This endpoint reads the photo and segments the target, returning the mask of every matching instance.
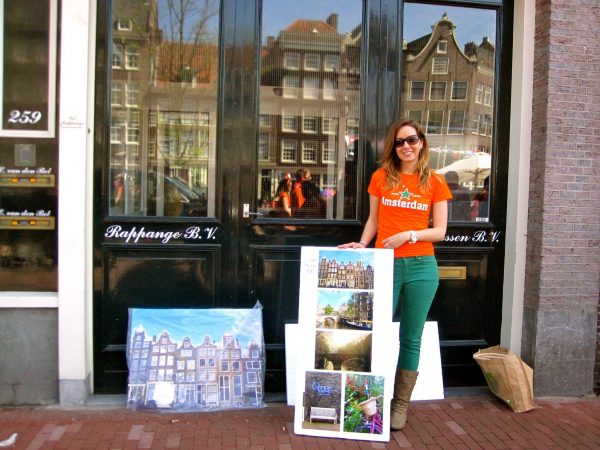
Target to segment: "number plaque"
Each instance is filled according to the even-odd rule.
[[[10,1],[0,0],[0,22],[2,26],[0,33],[0,114],[1,118],[0,137],[54,138],[55,133],[57,25],[57,0],[30,0]]]

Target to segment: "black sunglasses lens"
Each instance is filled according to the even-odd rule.
[[[398,147],[402,147],[406,141],[409,145],[414,145],[418,143],[419,141],[419,137],[414,135],[412,136],[408,136],[407,138],[403,139],[404,138],[399,138],[395,139],[395,145]]]

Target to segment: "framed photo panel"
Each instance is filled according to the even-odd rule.
[[[389,406],[393,389],[393,373],[390,377],[389,350],[391,341],[398,340],[392,326],[392,296],[393,254],[391,250],[376,249],[345,250],[323,247],[303,247],[301,258],[299,323],[301,346],[296,346],[295,432],[299,434],[378,441],[389,441]]]

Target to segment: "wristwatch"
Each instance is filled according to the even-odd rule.
[[[417,242],[418,240],[416,232],[412,230],[409,230],[410,236],[409,244],[413,244]]]

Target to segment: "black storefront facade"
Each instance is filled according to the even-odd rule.
[[[51,150],[43,151],[36,136],[2,136],[1,141],[14,159],[28,155],[22,144],[37,145],[38,155],[53,154],[56,161],[5,161],[8,169],[52,166],[57,177],[49,193],[55,195],[56,207],[30,206],[54,211],[56,227],[46,231],[53,263],[35,265],[51,280],[43,287],[28,263],[6,265],[2,290],[7,292],[0,313],[30,354],[44,354],[40,376],[49,382],[32,397],[20,394],[2,403],[84,403],[90,394],[126,394],[125,345],[128,307],[174,308],[251,307],[258,299],[263,305],[267,365],[264,392],[285,392],[284,326],[297,320],[301,246],[331,246],[358,238],[368,213],[366,186],[379,156],[387,127],[399,116],[413,117],[425,126],[432,150],[431,165],[456,183],[447,239],[436,247],[442,281],[429,319],[438,321],[445,387],[476,386],[486,383],[471,356],[480,348],[501,343],[517,351],[528,349],[523,330],[528,177],[528,165],[531,130],[533,48],[531,24],[536,9],[526,2],[401,2],[393,1],[301,2],[286,8],[277,1],[172,2],[133,0],[115,0],[81,5],[74,1],[48,2],[56,9],[61,32],[58,41],[57,120]],[[283,211],[278,200],[278,185],[302,169],[318,189],[319,207]],[[41,189],[5,187],[5,203],[14,191],[30,199],[42,198]],[[16,254],[15,240],[35,231],[15,229],[6,240]],[[11,290],[9,276],[25,272],[23,284]],[[34,320],[38,321],[38,332],[18,331]]]

